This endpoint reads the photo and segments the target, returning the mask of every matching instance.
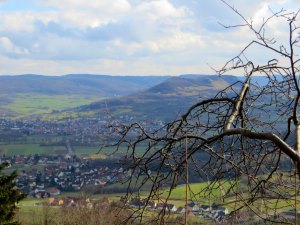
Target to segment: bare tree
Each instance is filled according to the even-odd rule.
[[[185,168],[187,163],[190,172],[200,180],[207,183],[206,187],[199,190],[190,189],[190,200],[199,203],[214,203],[226,206],[232,211],[230,220],[237,223],[242,217],[238,215],[250,215],[254,219],[259,219],[276,223],[297,223],[297,207],[299,203],[300,149],[300,133],[299,110],[300,89],[299,70],[299,40],[298,12],[289,12],[282,10],[275,12],[270,11],[270,17],[263,19],[261,26],[256,26],[232,6],[224,2],[229,7],[242,19],[243,23],[235,26],[224,26],[228,28],[240,27],[247,28],[254,37],[253,41],[246,45],[237,56],[227,62],[224,67],[216,72],[220,75],[238,70],[243,72],[243,78],[220,92],[215,97],[208,99],[203,99],[188,109],[182,117],[153,132],[147,132],[145,128],[137,123],[129,125],[120,124],[115,129],[119,136],[116,146],[127,146],[127,153],[126,158],[128,167],[132,171],[128,187],[128,199],[135,189],[140,189],[147,184],[151,186],[145,202],[133,215],[142,217],[146,205],[153,200],[163,200],[167,203],[174,188],[186,181]],[[268,28],[273,21],[282,21],[288,29],[285,43],[273,36],[268,37]],[[273,57],[267,60],[258,62],[251,58],[251,49],[258,47],[263,54]],[[158,216],[159,223],[163,223],[167,211],[167,204]],[[142,154],[137,151],[139,146],[143,146],[146,150]],[[168,194],[161,190],[169,188]],[[291,217],[289,210],[294,210]]]

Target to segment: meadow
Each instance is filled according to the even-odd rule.
[[[66,154],[68,153],[65,146],[66,145],[62,145],[63,141],[62,137],[57,136],[53,137],[49,136],[31,136],[27,137],[26,136],[26,140],[14,141],[14,143],[0,142],[0,155],[4,154],[8,156],[21,155],[46,154]],[[76,155],[79,156],[82,154],[93,154],[95,159],[97,158],[96,154],[112,154],[116,152],[116,148],[111,146],[100,149],[100,147],[94,146],[72,146],[73,149]],[[145,149],[142,145],[137,148],[137,154],[142,154]],[[117,153],[126,153],[127,149],[124,147],[120,147]],[[60,145],[52,144],[50,143],[60,143]],[[47,142],[47,145],[42,144]]]
[[[67,217],[69,215],[63,215],[67,209],[57,206],[47,206],[48,199],[28,199],[30,198],[24,200],[19,203],[19,209],[15,218],[23,223],[21,224],[26,224],[30,225],[37,224],[51,224],[55,221],[59,221],[61,216]],[[63,193],[60,197],[82,197],[89,198],[91,201],[98,200],[104,197],[107,197],[111,203],[114,202],[118,202],[121,196],[124,196],[124,193],[114,194],[92,195],[82,192],[71,192],[67,193]],[[190,225],[195,224],[203,223],[208,224],[213,224],[212,221],[203,218],[191,217],[188,220]],[[157,212],[149,211],[145,211],[143,216],[144,220],[157,217]],[[183,215],[177,214],[167,214],[166,217],[167,220],[178,221],[177,217],[181,217],[181,221],[183,219]],[[89,217],[94,215],[85,208],[84,210],[80,209],[81,213],[87,213]],[[113,212],[111,219],[116,218],[119,214]],[[181,202],[177,201],[177,202],[170,200],[170,203],[176,204],[176,203],[181,205]],[[98,220],[101,221],[101,216],[98,214]],[[67,210],[77,210],[75,207]],[[102,217],[103,216],[107,215],[102,213]],[[108,224],[113,224],[109,222]]]
[[[0,147],[0,155],[1,155],[5,154],[6,156],[23,155],[46,154],[66,154],[67,152],[66,148],[63,146],[42,146],[39,144],[1,144]]]
[[[47,202],[47,198],[43,200],[39,199],[27,199],[22,201],[19,205],[20,208],[17,217],[26,223],[23,224],[44,224],[45,218],[49,218],[49,215],[56,216],[61,216],[62,211],[62,207],[45,207],[42,202]],[[218,201],[219,197],[223,194],[223,192],[229,188],[229,182],[223,179],[221,187],[220,185],[211,192],[213,198],[210,198],[202,196],[195,196],[193,193],[201,192],[207,188],[208,183],[206,182],[194,183],[189,185],[189,199],[198,204],[199,205],[208,205],[219,204],[227,208],[231,211],[239,207],[241,203],[236,204],[232,202],[233,198],[228,196],[223,202]],[[275,204],[278,209],[277,213],[293,209],[292,204],[293,198],[288,201],[279,200],[279,201],[271,199],[263,203],[256,203],[251,206],[253,210],[257,210],[257,213],[264,213],[267,209],[274,208]],[[110,202],[118,202],[121,196],[125,196],[125,193],[105,194],[98,194],[94,195],[84,192],[68,192],[63,194],[59,197],[65,197],[69,196],[78,197],[87,197],[93,200],[97,200],[107,196]],[[185,197],[186,185],[180,185],[173,189],[168,202],[168,203],[184,207],[185,203]],[[190,217],[189,220],[189,224],[197,224],[201,223],[208,224],[214,224],[212,221],[204,218]],[[164,188],[161,193],[160,199],[155,202],[164,202],[169,194],[169,188]],[[158,215],[156,212],[146,211],[144,217],[145,218],[154,217]],[[175,219],[181,214],[171,214],[166,218]],[[148,193],[145,189],[141,194],[142,199],[143,198],[147,197]],[[245,184],[241,184],[241,189],[246,188]],[[300,196],[296,197],[300,199]]]
[[[19,94],[15,95],[5,96],[0,96],[2,98],[7,98],[11,100],[2,106],[4,108],[17,113],[19,117],[49,113],[59,110],[76,107],[89,104],[93,102],[102,100],[105,98],[92,95],[54,95],[32,94],[26,94],[24,95]]]

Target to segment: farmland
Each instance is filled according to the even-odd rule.
[[[41,200],[31,199],[26,199],[20,203],[20,209],[18,213],[18,217],[23,221],[28,222],[32,222],[32,218],[34,217],[36,221],[40,220],[41,221],[47,217],[51,214],[56,215],[60,215],[61,211],[61,207],[54,207],[44,206],[43,203],[48,201],[48,199]],[[98,200],[104,197],[108,198],[110,202],[117,202],[124,193],[110,194],[104,194],[90,195],[83,192],[71,192],[63,194],[59,198],[63,198],[67,196],[72,197],[79,197],[88,198],[92,201]],[[178,207],[185,205],[185,185],[180,185],[174,189],[168,202],[168,203],[176,205]],[[280,207],[280,211],[278,213],[291,210],[291,204],[286,203],[283,201],[278,201],[272,200],[268,202],[268,207],[273,207],[272,203],[273,204],[277,204],[277,207]],[[198,192],[205,189],[208,183],[204,182],[202,183],[198,183],[190,184],[189,188],[190,192]],[[211,219],[205,218],[200,218],[192,216],[189,218],[190,224],[196,224],[200,222],[207,224],[214,224]],[[212,205],[218,202],[212,201],[206,197],[197,202],[197,204]],[[226,198],[224,204],[224,206],[228,208],[231,212],[234,208],[238,206],[230,203],[231,198]],[[144,214],[145,218],[149,217],[153,217],[157,216],[157,213],[153,211],[148,211]],[[259,212],[263,212],[267,209],[262,205],[256,205],[251,206],[255,209],[259,210]],[[165,198],[168,194],[168,189],[164,188],[161,200],[156,203],[163,202]],[[223,191],[215,189],[212,194],[215,195],[219,195]],[[176,218],[179,214],[172,214],[167,216],[168,219]],[[224,188],[228,187],[228,182],[224,180],[223,184]],[[148,192],[144,191],[141,197],[146,197]]]
[[[1,107],[15,113],[16,113],[17,117],[22,117],[32,115],[42,114],[49,113],[56,111],[79,106],[92,103],[93,101],[98,101],[105,99],[97,96],[93,96],[85,95],[86,96],[78,95],[41,95],[27,94],[23,95],[0,96],[0,98],[11,99],[8,103]]]
[[[45,154],[66,154],[68,153],[66,149],[65,145],[60,145],[56,146],[56,145],[51,146],[51,145],[47,146],[36,143],[12,144],[5,143],[1,143],[0,146],[0,155],[4,154],[8,156],[21,155]],[[82,146],[72,146],[74,150],[75,154],[79,156],[83,154],[110,154],[116,152],[116,148],[112,147],[107,147],[100,150],[100,147]],[[122,147],[118,149],[118,153],[123,153],[127,152],[125,147]],[[140,146],[137,150],[141,155],[144,151],[144,147]]]
[[[42,146],[39,144],[4,144],[0,145],[0,154],[2,155],[4,154],[8,156],[19,155],[23,155],[42,154],[66,154],[67,152],[64,146]]]

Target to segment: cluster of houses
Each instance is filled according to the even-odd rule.
[[[37,135],[42,135],[67,136],[72,136],[72,142],[75,143],[87,144],[91,145],[98,144],[102,136],[106,133],[108,133],[108,129],[109,125],[113,125],[121,123],[131,123],[137,119],[131,116],[120,116],[120,118],[112,120],[111,116],[103,116],[101,117],[96,117],[92,118],[86,117],[69,119],[59,120],[35,120],[37,119],[29,120],[18,120],[0,119],[0,137],[3,137],[5,141],[9,138],[16,138],[24,136]],[[159,120],[145,120],[140,123],[150,131],[160,128],[164,123],[163,121]],[[47,142],[47,139],[44,140]]]
[[[165,203],[157,203],[153,201],[150,201],[150,202],[146,199],[141,200],[138,198],[134,198],[129,201],[124,202],[124,199],[121,199],[122,202],[131,207],[140,208],[146,208],[149,210],[156,211],[160,211],[164,210],[167,212],[172,213],[183,214],[187,212],[190,217],[196,216],[202,218],[207,218],[215,221],[220,222],[224,220],[228,217],[229,213],[228,209],[227,208],[218,206],[214,204],[211,206],[207,205],[203,205],[199,206],[199,205],[193,202],[188,204],[187,206],[182,206],[178,207],[173,204]]]
[[[13,156],[2,154],[4,155],[0,155],[0,163],[5,162],[9,164],[9,166],[16,166],[21,167],[18,165],[24,165],[24,167],[30,167],[38,164],[41,165],[50,165],[62,163],[64,162],[69,163],[71,158],[70,159],[71,156],[67,154],[63,155],[64,154],[40,154],[20,155],[13,155]],[[71,162],[73,162],[80,159],[79,158],[73,157]]]
[[[106,197],[101,198],[96,200],[91,200],[90,198],[80,197],[68,197],[60,198],[50,197],[44,204],[51,206],[60,206],[66,208],[74,207],[87,208],[89,209],[94,208],[98,208],[109,207],[110,205],[109,199]]]
[[[104,200],[100,203],[86,199],[66,198],[59,198],[62,191],[79,191],[86,186],[92,186],[102,188],[108,184],[115,183],[122,181],[130,176],[130,171],[126,171],[121,167],[111,167],[99,165],[91,162],[96,159],[81,159],[73,155],[35,155],[0,156],[0,162],[7,162],[11,165],[22,165],[28,169],[20,171],[16,181],[16,186],[24,193],[26,193],[36,198],[47,198],[50,205],[67,207],[78,206],[94,207],[97,205],[109,204],[108,200]],[[52,121],[34,120],[12,120],[0,119],[0,136],[18,137],[32,135],[45,135],[72,136],[72,142],[79,142],[87,144],[97,144],[100,135],[107,131],[108,124],[113,125],[110,118],[89,118],[69,119],[62,121],[50,120]],[[132,207],[147,207],[148,209],[157,211],[166,210],[172,213],[182,214],[186,212],[191,216],[204,217],[217,221],[222,221],[228,213],[227,208],[217,207],[212,207],[205,205],[198,206],[197,204],[192,203],[185,207],[178,207],[172,204],[158,203],[151,202],[146,205],[145,201],[141,201],[138,199],[132,199],[132,201],[125,203]],[[163,121],[143,121],[142,125],[146,127],[150,130],[155,130],[163,125]],[[135,118],[121,117],[120,120],[125,123]],[[42,165],[43,169],[30,169],[32,165]]]
[[[62,155],[45,155],[41,156],[20,156],[8,157],[4,156],[0,157],[0,163],[5,161],[10,163],[14,166],[14,164],[32,165],[37,161],[41,168],[39,169],[31,169],[31,167],[24,167],[24,170],[19,171],[16,181],[16,185],[21,191],[37,198],[46,198],[51,196],[55,196],[62,191],[79,191],[85,186],[92,186],[102,188],[106,185],[111,183],[120,182],[130,176],[130,172],[126,171],[118,164],[114,165],[106,166],[99,161],[99,159],[79,158],[75,156],[70,158],[69,155],[62,156]]]
[[[141,200],[137,198],[134,198],[130,201],[123,202],[125,198],[121,197],[120,202],[120,206],[124,206],[134,208],[145,208],[150,211],[156,212],[160,212],[164,210],[168,213],[176,214],[181,215],[187,212],[189,217],[195,217],[204,218],[218,222],[224,221],[230,218],[229,212],[227,208],[221,207],[213,204],[212,206],[204,205],[200,206],[194,203],[189,203],[186,207],[182,206],[178,207],[173,204],[163,203],[156,203],[152,201],[147,201],[147,199]],[[88,198],[82,197],[65,197],[61,198],[56,196],[52,197],[49,196],[47,200],[41,204],[46,204],[50,206],[59,206],[65,208],[76,207],[92,209],[93,208],[97,208],[109,207],[111,203],[107,197],[105,197],[96,200],[92,200]]]

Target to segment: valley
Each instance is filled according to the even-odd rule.
[[[34,213],[31,208],[37,207],[39,212],[33,216],[41,219],[44,215],[43,207],[51,207],[46,210],[57,210],[60,205],[49,205],[49,199],[68,201],[79,196],[88,195],[92,202],[106,197],[114,204],[119,204],[121,197],[128,193],[132,194],[126,206],[139,209],[145,207],[146,211],[151,217],[156,216],[167,206],[173,209],[171,218],[179,217],[183,218],[184,213],[182,209],[185,205],[185,191],[184,180],[180,180],[178,185],[169,196],[171,181],[167,179],[154,206],[147,205],[144,201],[151,190],[151,183],[145,183],[141,189],[139,181],[133,189],[127,189],[127,180],[138,177],[139,173],[127,168],[131,162],[124,163],[123,158],[128,152],[127,146],[121,146],[117,149],[114,144],[120,137],[113,131],[117,126],[137,123],[150,133],[155,132],[175,119],[181,117],[189,107],[203,99],[212,98],[220,91],[226,87],[240,82],[243,78],[232,76],[197,75],[183,75],[176,77],[163,76],[159,77],[115,77],[99,75],[68,75],[60,77],[48,77],[33,75],[24,75],[13,77],[0,77],[2,88],[0,92],[0,160],[9,164],[6,173],[17,170],[19,174],[16,183],[18,188],[28,195],[27,199],[20,203],[21,209],[18,216],[31,217]],[[198,178],[193,167],[189,169],[190,177],[189,192],[190,204],[195,203],[199,209],[191,210],[191,221],[196,224],[202,222],[207,224],[221,221],[241,203],[231,203],[234,193],[229,187],[230,179],[224,179],[221,184],[212,185]],[[136,149],[135,156],[143,156],[148,145],[139,145]],[[282,213],[291,209],[290,204],[281,199],[277,204],[282,204]],[[201,192],[205,193],[208,187],[212,188],[210,198],[205,195],[201,196]],[[207,155],[197,155],[196,159],[206,159]],[[242,182],[240,188],[247,192],[246,184]],[[261,82],[262,78],[256,78],[253,82]],[[221,201],[220,197],[226,192],[226,197]],[[147,170],[148,175],[155,171]],[[139,133],[132,133],[132,138]],[[167,175],[167,170],[162,173]],[[289,198],[294,197],[291,193]],[[270,201],[269,205],[275,204]]]

